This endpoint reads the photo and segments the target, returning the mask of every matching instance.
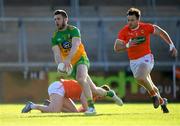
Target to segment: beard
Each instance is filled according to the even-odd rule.
[[[66,26],[66,24],[64,20],[61,26],[58,26],[59,31],[60,30],[63,30]]]
[[[129,24],[129,28],[132,29],[134,29],[138,27],[138,25]]]

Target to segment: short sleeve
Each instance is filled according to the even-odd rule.
[[[124,30],[120,30],[118,34],[118,39],[125,41],[126,41],[125,38],[126,38],[125,33],[125,31]]]
[[[147,23],[146,28],[149,33],[154,33],[154,28],[153,24]]]
[[[80,38],[81,37],[80,30],[78,28],[74,27],[71,31],[71,34],[72,38],[75,37],[79,37]]]
[[[59,45],[58,44],[58,43],[56,39],[56,32],[54,32],[53,37],[51,39],[51,46]]]

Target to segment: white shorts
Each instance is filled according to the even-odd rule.
[[[136,77],[139,67],[141,64],[146,64],[147,66],[147,71],[150,73],[153,68],[154,64],[154,58],[152,54],[148,54],[144,56],[135,60],[130,60],[130,67],[133,73],[134,77]]]
[[[48,88],[48,92],[49,96],[52,94],[57,94],[61,96],[64,96],[65,93],[63,84],[59,81],[55,81],[57,82],[53,82]]]

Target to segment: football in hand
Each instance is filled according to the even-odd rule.
[[[57,71],[60,73],[64,74],[71,75],[73,68],[71,64],[69,64],[71,65],[66,68],[64,63],[59,63],[58,66]]]

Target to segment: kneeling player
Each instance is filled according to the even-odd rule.
[[[66,80],[62,79],[59,81],[54,82],[49,86],[48,91],[49,96],[50,100],[49,103],[45,105],[41,105],[35,104],[32,102],[27,102],[25,106],[22,110],[22,113],[26,113],[34,109],[36,110],[40,110],[42,112],[84,112],[87,110],[88,106],[88,104],[81,87],[76,80]],[[91,87],[93,93],[94,99],[100,99],[106,96],[108,96],[114,100],[118,105],[122,106],[123,104],[122,100],[116,95],[114,91],[109,88],[108,86],[96,87],[95,84],[92,84]],[[73,100],[80,101],[82,105],[79,109],[77,108],[76,107],[74,102],[73,101]]]

